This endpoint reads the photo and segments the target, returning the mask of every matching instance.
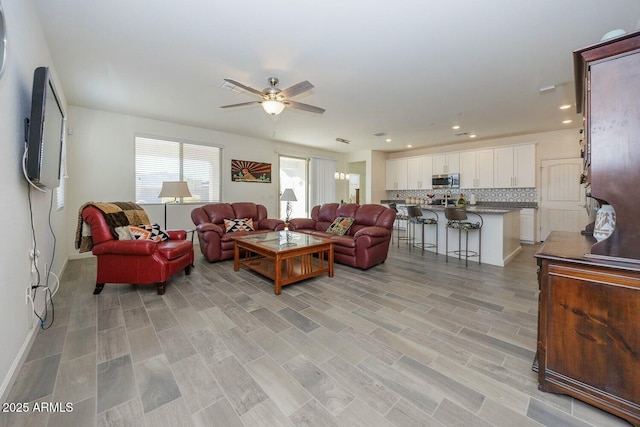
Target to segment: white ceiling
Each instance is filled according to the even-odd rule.
[[[575,120],[570,126],[580,126],[575,110],[559,111],[559,105],[574,101],[572,51],[598,42],[604,33],[619,27],[629,32],[640,28],[640,0],[430,0],[372,1],[246,0],[231,2],[204,0],[121,0],[99,1],[73,0],[35,0],[61,83],[69,104],[218,130],[231,133],[343,151],[368,150],[398,151],[410,144],[415,148],[469,140],[455,133],[477,133],[477,140],[519,134],[562,129],[565,117]],[[323,115],[288,108],[274,120],[257,105],[228,109],[218,107],[258,99],[247,93],[236,93],[219,86],[228,77],[262,91],[269,76],[279,77],[281,89],[308,79],[316,88],[293,99],[327,109]],[[336,137],[352,140],[349,145],[337,144]],[[556,89],[541,93],[539,89],[556,85]],[[392,142],[373,134],[385,132]],[[452,131],[453,124],[460,124],[461,130]]]

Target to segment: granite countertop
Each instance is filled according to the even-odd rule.
[[[515,211],[520,211],[522,208],[505,208],[484,206],[474,205],[476,206],[467,205],[465,210],[469,212],[484,213],[488,213],[503,214]],[[422,205],[421,208],[426,209],[437,211],[445,211],[445,205]]]
[[[501,211],[516,210],[528,208],[538,209],[538,202],[502,202],[484,201],[480,201],[475,205],[467,205],[467,209],[476,208],[480,208],[488,210],[495,209]],[[404,206],[407,205],[406,200],[381,200],[380,203],[383,204],[395,203],[400,206]],[[432,204],[434,205],[422,205],[423,208],[431,209],[432,208],[444,208],[444,205]],[[409,205],[416,205],[414,204],[407,204]]]

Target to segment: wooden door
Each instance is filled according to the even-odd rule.
[[[571,158],[569,159],[543,160],[541,170],[540,209],[540,240],[545,241],[551,231],[572,231],[577,232],[582,231],[589,220],[585,206],[585,189],[580,183],[580,177],[583,167],[581,158]]]

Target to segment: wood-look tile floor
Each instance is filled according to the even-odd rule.
[[[627,422],[566,396],[540,392],[531,367],[536,345],[537,297],[535,246],[528,246],[505,268],[461,262],[402,246],[392,246],[386,263],[364,271],[337,264],[334,278],[320,277],[289,286],[277,297],[269,281],[245,269],[234,273],[232,260],[209,265],[198,252],[191,276],[177,275],[168,283],[165,296],[158,296],[154,286],[107,285],[101,295],[94,296],[95,259],[70,260],[55,298],[55,322],[49,330],[39,331],[7,402],[29,402],[31,410],[44,402],[72,404],[72,411],[0,413],[0,425],[15,426],[350,426],[628,426]]]

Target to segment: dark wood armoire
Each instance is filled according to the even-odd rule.
[[[616,213],[616,226],[611,236],[593,246],[590,253],[610,257],[619,257],[640,261],[640,200],[637,195],[640,191],[640,31],[591,46],[574,52],[577,110],[584,114],[585,137],[584,144],[585,173],[589,194],[601,203],[612,205]]]
[[[640,31],[574,51],[574,58],[578,112],[584,113],[584,137],[583,152],[587,192],[602,204],[610,204],[616,211],[616,227],[609,237],[598,242],[591,236],[578,233],[553,232],[536,255],[540,287],[537,354],[534,369],[538,370],[539,388],[544,391],[568,394],[623,418],[640,427],[640,199],[637,195],[640,191]]]

